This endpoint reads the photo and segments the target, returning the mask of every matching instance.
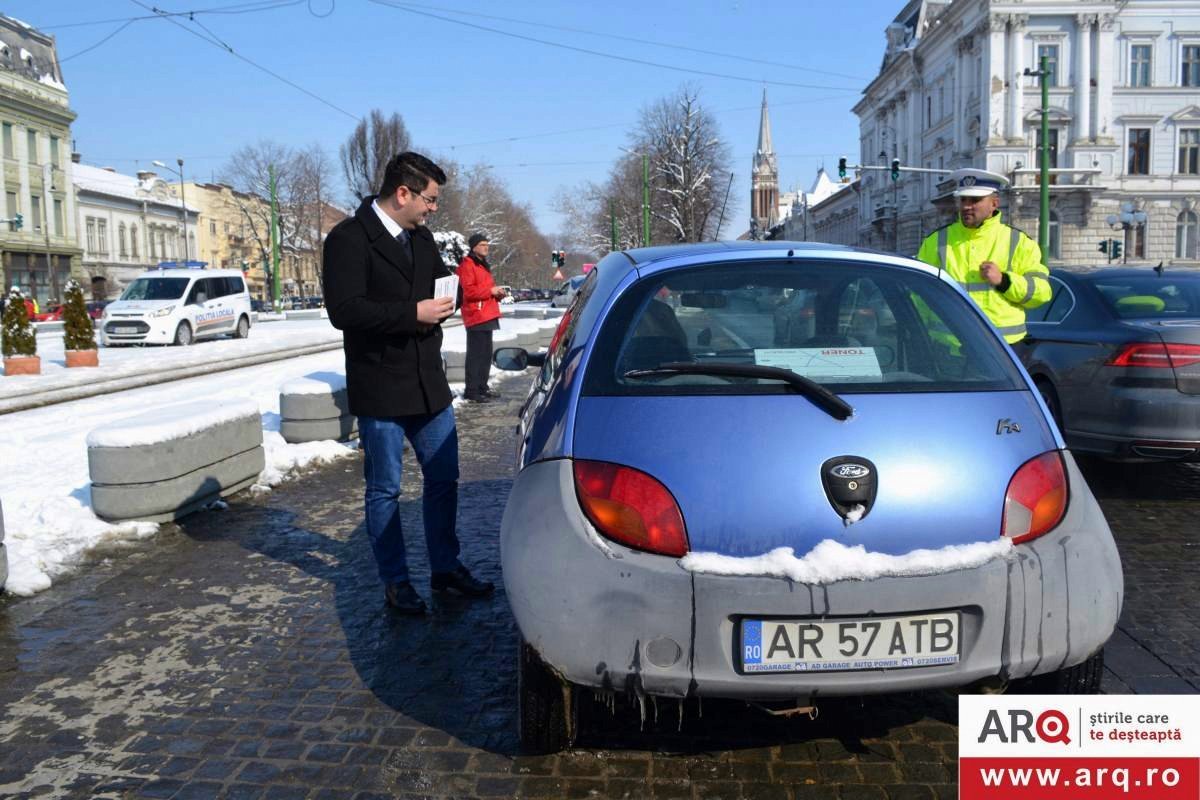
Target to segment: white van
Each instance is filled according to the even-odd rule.
[[[252,318],[250,299],[242,272],[235,270],[180,269],[157,269],[145,272],[129,284],[119,299],[107,305],[100,328],[102,344],[107,347],[128,344],[167,344],[188,345],[197,339],[229,334],[242,339],[248,335]]]

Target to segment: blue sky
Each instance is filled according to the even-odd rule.
[[[765,83],[783,190],[808,186],[821,163],[832,171],[839,155],[856,156],[859,124],[850,109],[877,71],[884,47],[884,28],[900,9],[901,0],[855,0],[839,3],[804,0],[612,0],[605,4],[518,0],[438,0],[407,11],[368,0],[309,0],[253,13],[195,15],[195,21],[151,19],[134,22],[86,53],[125,23],[78,24],[148,15],[134,0],[10,0],[0,10],[55,35],[76,119],[72,133],[85,162],[130,172],[152,161],[183,157],[189,179],[211,180],[238,146],[267,138],[296,146],[321,145],[333,159],[356,120],[373,108],[402,114],[418,150],[493,165],[518,200],[530,204],[543,231],[553,236],[564,223],[551,204],[557,189],[604,178],[642,106],[693,81],[733,150],[734,181],[727,216],[739,222],[724,234],[738,235],[748,214],[749,174]],[[606,58],[456,24],[449,19],[587,50],[741,78],[706,76]],[[343,110],[345,114],[277,80],[197,36],[209,32],[243,55]],[[146,6],[182,11],[252,5],[248,0],[146,0]],[[760,63],[610,38],[629,37],[776,63]]]

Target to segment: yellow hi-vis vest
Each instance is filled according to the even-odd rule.
[[[1025,310],[1041,305],[1051,299],[1052,291],[1038,245],[1022,232],[1001,223],[999,211],[977,228],[967,228],[959,220],[930,234],[923,242],[917,257],[920,261],[946,270],[953,279],[959,283],[1009,343],[1020,341],[1026,335]],[[1005,291],[992,286],[982,276],[979,266],[987,260],[997,264],[1010,281]]]

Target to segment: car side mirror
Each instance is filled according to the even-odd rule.
[[[529,365],[529,354],[525,349],[513,347],[495,349],[492,361],[497,368],[508,371],[524,371]]]

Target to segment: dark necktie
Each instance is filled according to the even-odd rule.
[[[402,247],[411,260],[413,256],[411,246],[411,237],[408,231],[402,228],[395,238]]]

